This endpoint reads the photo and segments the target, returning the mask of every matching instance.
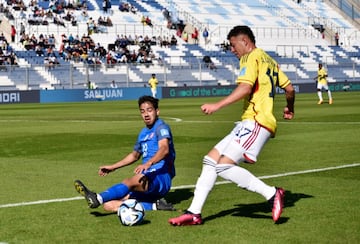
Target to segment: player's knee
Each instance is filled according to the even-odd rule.
[[[213,158],[208,155],[206,155],[205,157],[204,155],[203,162],[204,165],[208,165],[214,167],[215,167],[217,163],[217,161],[213,159]]]
[[[148,189],[149,181],[148,177],[144,175],[139,179],[139,181],[138,182],[143,191],[146,191]]]
[[[131,190],[138,190],[143,186],[144,182],[144,181],[141,176],[142,175],[135,175],[135,176],[125,179],[124,179],[122,183],[126,185]]]
[[[226,172],[226,171],[235,166],[234,164],[217,164],[216,167],[216,173],[221,176],[223,177],[222,173]]]

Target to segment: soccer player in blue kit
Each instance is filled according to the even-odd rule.
[[[170,190],[175,171],[174,161],[176,156],[171,129],[159,116],[160,111],[158,107],[159,100],[150,96],[143,96],[138,99],[138,103],[141,116],[146,126],[140,132],[132,152],[119,161],[111,165],[100,166],[98,173],[101,176],[105,176],[118,169],[134,163],[142,157],[142,163],[135,168],[134,175],[100,193],[96,193],[90,190],[79,180],[74,181],[74,185],[77,192],[84,196],[90,208],[96,208],[103,204],[105,211],[116,212],[123,201],[130,198],[136,199],[143,204],[145,210],[174,210],[172,204],[166,202],[163,198]]]

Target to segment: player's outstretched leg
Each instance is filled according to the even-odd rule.
[[[185,213],[178,217],[172,218],[168,220],[169,223],[174,226],[195,225],[198,225],[203,223],[201,216],[201,214],[194,214],[188,211],[185,212]]]
[[[97,200],[97,195],[96,193],[91,191],[79,180],[75,180],[74,185],[77,192],[83,196],[84,196],[90,208],[96,208],[100,206],[100,203],[98,199]]]
[[[277,221],[280,217],[283,210],[284,205],[285,191],[284,189],[280,188],[276,188],[276,192],[274,196],[269,200],[270,205],[271,203],[272,211],[272,217],[274,222],[278,222]]]

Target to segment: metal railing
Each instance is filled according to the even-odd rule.
[[[119,87],[142,87],[147,86],[147,82],[150,77],[151,73],[156,73],[160,86],[189,86],[226,85],[233,84],[238,73],[239,63],[233,61],[223,62],[219,65],[212,66],[203,62],[200,59],[196,60],[186,60],[182,63],[152,64],[117,64],[109,66],[105,64],[97,65],[90,65],[83,63],[75,63],[57,66],[50,69],[42,65],[8,66],[0,66],[0,90],[23,90],[46,89],[75,89],[92,87],[95,88],[104,88],[109,87],[113,79]],[[325,63],[329,76],[329,82],[350,81],[360,81],[360,66],[359,62],[349,61],[339,64],[333,57],[327,57]],[[289,77],[293,83],[307,83],[314,82],[313,78],[317,75],[317,63],[289,63],[280,63],[282,69]]]

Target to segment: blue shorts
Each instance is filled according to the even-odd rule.
[[[130,192],[130,198],[135,198],[140,201],[147,202],[154,202],[159,199],[165,196],[169,191],[171,187],[171,183],[172,183],[170,175],[167,173],[165,174],[151,175],[147,175],[149,180],[148,191],[144,192]]]

